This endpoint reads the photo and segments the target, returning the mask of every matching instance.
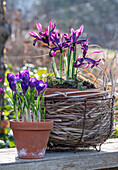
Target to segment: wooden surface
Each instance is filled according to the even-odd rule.
[[[16,148],[10,149],[1,149],[0,152],[0,170],[34,170],[32,169],[38,170],[36,169],[43,170],[87,170],[98,169],[118,167],[118,139],[111,139],[106,142],[106,143],[102,145],[101,150],[101,152],[98,152],[93,149],[88,149],[84,151],[83,150],[79,150],[76,154],[71,151],[58,152],[46,153],[45,157],[42,159],[19,159],[17,156]]]

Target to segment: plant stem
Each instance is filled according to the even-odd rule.
[[[35,122],[35,113],[33,113],[33,122]]]
[[[30,112],[30,108],[28,108],[28,112],[29,122],[32,122],[31,113]]]
[[[60,82],[62,85],[62,66],[63,56],[63,52],[61,53],[60,62]]]
[[[41,122],[41,114],[39,109],[38,112],[38,121]]]
[[[18,110],[16,106],[15,111],[15,117],[17,122],[19,122],[18,115]]]
[[[20,101],[21,107],[21,112],[22,118],[22,122],[24,122],[25,112],[23,108],[23,105]]]
[[[27,111],[28,112],[26,108],[25,107],[24,111],[26,122],[30,121],[29,120],[28,115]]]
[[[67,67],[67,73],[66,80],[70,79],[69,78],[70,63],[71,55],[71,50],[68,49],[68,53],[67,64],[68,64]]]
[[[24,113],[22,113],[22,122],[24,122]]]
[[[75,45],[73,53],[73,57],[72,68],[72,79],[74,79],[75,69],[73,66],[73,65],[76,60],[76,45]]]
[[[54,57],[52,57],[52,66],[55,77],[55,78],[58,77],[59,77],[56,65]]]
[[[45,120],[46,108],[44,108],[44,113],[43,118],[45,123]]]

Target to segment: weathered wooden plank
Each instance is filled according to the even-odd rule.
[[[31,169],[40,170],[87,170],[99,169],[108,168],[118,168],[118,160],[117,162],[118,154],[118,139],[111,139],[106,142],[106,143],[102,145],[102,149],[101,152],[98,152],[92,149],[80,150],[78,152],[74,153],[73,152],[69,150],[62,152],[56,152],[46,153],[45,157],[42,159],[20,159],[17,157],[17,153],[15,148],[13,149],[1,149],[0,152],[0,170],[14,170],[12,169],[19,170],[33,170]]]

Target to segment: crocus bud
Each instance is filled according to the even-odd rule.
[[[33,89],[35,87],[37,79],[35,78],[30,77],[29,84],[30,88]]]
[[[15,79],[17,81],[21,80],[20,79],[19,74],[16,74]]]
[[[11,91],[16,91],[16,82],[15,81],[11,81],[9,84],[9,87],[13,90]]]
[[[12,73],[8,73],[7,75],[7,79],[10,84],[11,81],[15,81],[15,78],[13,74]]]
[[[28,83],[22,82],[21,85],[24,95],[27,91],[28,89]]]
[[[23,73],[19,72],[19,76],[21,80],[22,78],[23,82],[28,83],[29,83],[29,79],[30,79],[29,75],[29,71],[26,69],[22,72]]]

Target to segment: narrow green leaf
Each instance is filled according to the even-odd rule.
[[[73,65],[76,60],[76,44],[73,52],[73,56],[72,69],[72,79],[74,79],[75,69],[73,66]]]
[[[67,73],[66,80],[70,79],[69,78],[70,72],[70,66],[71,54],[71,49],[70,51],[68,47],[68,53],[67,62],[68,64],[67,69]]]
[[[52,66],[55,77],[59,77],[59,76],[56,65],[54,57],[52,57]]]
[[[60,82],[62,85],[62,70],[63,58],[63,53],[61,53],[60,62]]]

